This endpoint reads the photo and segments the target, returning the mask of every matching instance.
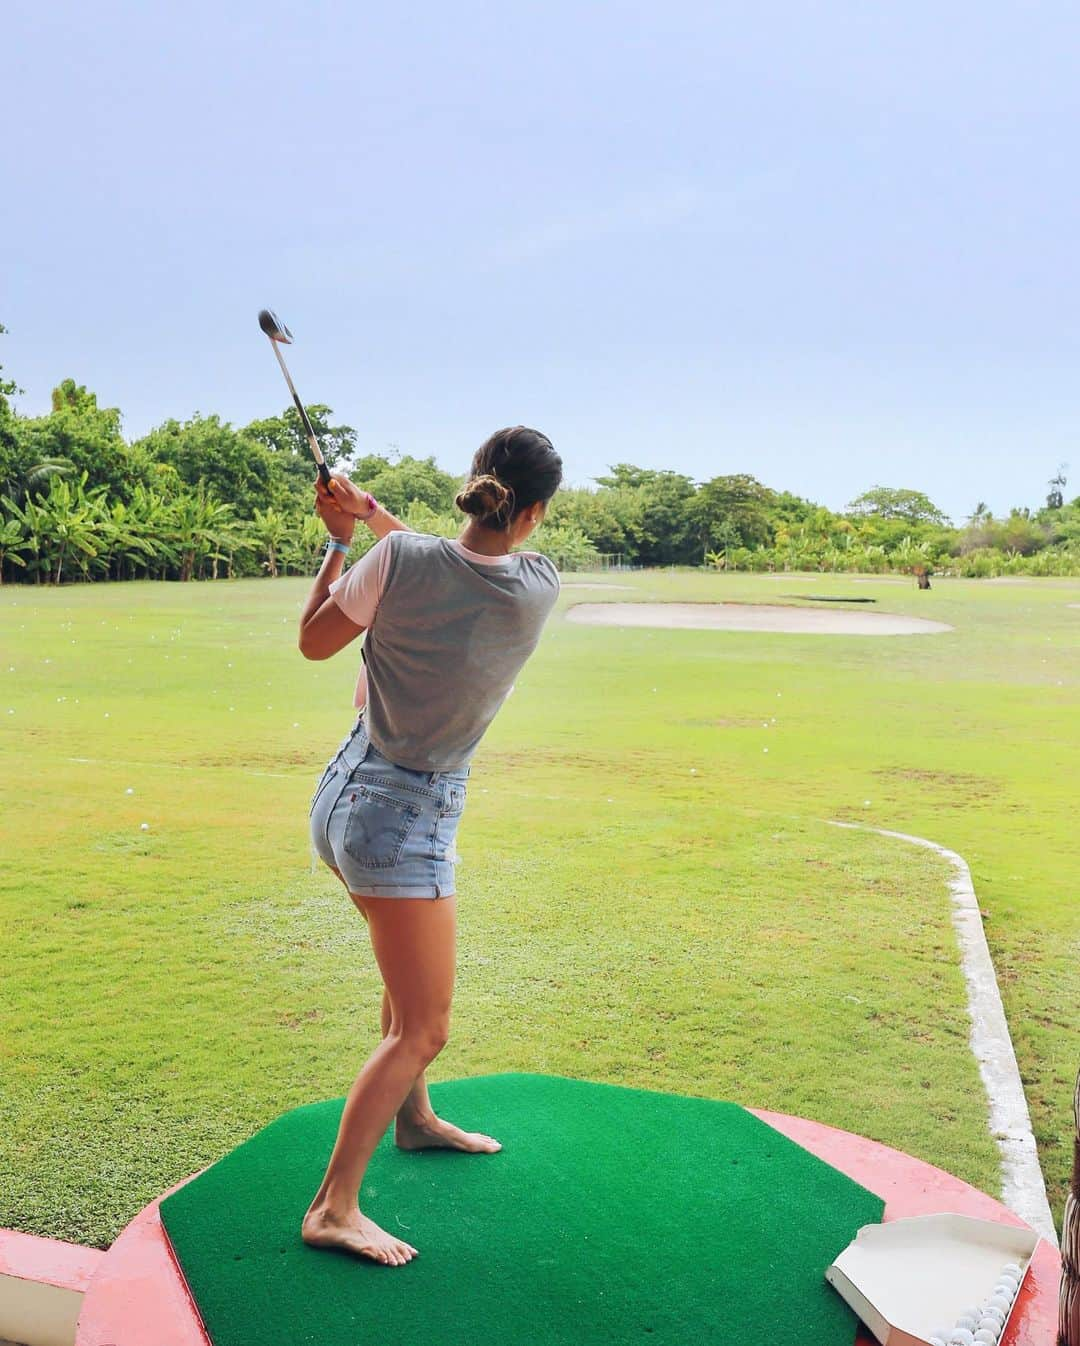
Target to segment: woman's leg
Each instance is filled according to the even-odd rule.
[[[424,1070],[421,1070],[397,1114],[395,1128],[396,1143],[402,1148],[412,1149],[429,1148],[455,1148],[470,1152],[496,1152],[502,1147],[498,1141],[484,1133],[467,1132],[435,1116],[431,1104]],[[393,1021],[393,1009],[389,993],[384,985],[381,1010],[381,1031],[384,1038],[390,1032]],[[368,920],[364,897],[350,892],[350,897],[366,921]],[[348,885],[337,866],[330,866],[348,892]]]
[[[502,1149],[501,1143],[485,1133],[467,1132],[435,1115],[428,1094],[425,1071],[421,1069],[408,1096],[395,1117],[395,1142],[401,1149],[450,1148],[477,1153],[494,1153]],[[391,1030],[393,1019],[393,1009],[389,994],[384,985],[381,1013],[381,1030],[384,1038]],[[350,894],[359,909],[363,911],[364,898]]]
[[[308,1243],[343,1247],[395,1266],[410,1260],[417,1250],[386,1232],[360,1212],[357,1205],[360,1188],[370,1157],[389,1124],[409,1094],[420,1072],[440,1052],[448,1037],[456,952],[456,903],[453,898],[436,901],[365,897],[371,943],[393,1008],[391,1028],[354,1081],[345,1104],[335,1145],[322,1183],[304,1219],[301,1233]]]
[[[397,1116],[400,1121],[416,1124],[434,1116],[428,1095],[424,1071],[421,1071]],[[384,1039],[391,1030],[393,1015],[389,993],[384,985],[381,1008],[381,1033]],[[367,923],[368,918],[364,896],[348,893]],[[335,865],[331,867],[348,892],[348,885],[341,872]]]

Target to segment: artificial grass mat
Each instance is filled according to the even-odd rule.
[[[881,1221],[885,1202],[736,1104],[537,1074],[502,1073],[429,1085],[434,1110],[467,1130],[481,1129],[502,1141],[498,1154],[398,1150],[390,1126],[371,1159],[360,1197],[365,1214],[420,1249],[418,1258],[392,1268],[343,1251],[309,1248],[299,1236],[300,1221],[321,1181],[337,1132],[345,1098],[313,1103],[286,1113],[160,1203],[161,1219],[214,1346],[263,1346],[268,1340],[324,1346],[381,1346],[585,1343],[768,1343],[781,1346],[852,1346],[858,1320],[823,1277],[826,1268],[865,1224]]]

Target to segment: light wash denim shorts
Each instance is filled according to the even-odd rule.
[[[310,833],[315,850],[323,860],[339,869],[351,893],[363,896],[435,899],[455,895],[456,834],[465,804],[469,766],[459,770],[424,772],[396,765],[378,752],[370,741],[363,713],[320,776],[309,806]]]

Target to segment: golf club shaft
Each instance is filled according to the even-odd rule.
[[[297,409],[307,433],[320,476],[326,486],[330,490],[330,475],[324,459],[315,433],[305,409],[296,391],[276,341],[271,340],[271,345],[283,373]]]

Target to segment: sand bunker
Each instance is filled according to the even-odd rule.
[[[570,621],[599,625],[705,629],[807,634],[854,635],[902,635],[946,632],[954,628],[942,623],[913,617],[861,610],[826,610],[767,605],[726,603],[578,603],[567,611]]]

